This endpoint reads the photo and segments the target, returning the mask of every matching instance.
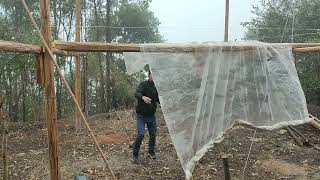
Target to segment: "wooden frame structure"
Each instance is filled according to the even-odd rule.
[[[112,178],[115,179],[115,177],[98,143],[83,114],[79,105],[81,101],[80,96],[80,56],[85,52],[141,52],[141,45],[137,44],[108,43],[94,42],[80,42],[80,20],[81,16],[80,7],[80,0],[76,0],[76,42],[56,41],[53,40],[51,29],[50,10],[50,0],[40,0],[41,22],[41,33],[33,18],[32,14],[23,0],[21,0],[25,8],[28,13],[33,24],[38,31],[43,44],[43,47],[36,46],[31,44],[20,43],[9,41],[0,41],[0,52],[14,52],[35,54],[37,58],[38,63],[42,65],[38,67],[39,74],[44,74],[40,81],[45,88],[46,104],[45,106],[48,129],[49,162],[50,176],[50,180],[56,180],[60,179],[58,148],[56,106],[56,102],[54,80],[54,66],[59,75],[71,96],[75,104],[76,110],[76,124],[80,123],[79,119],[82,119],[95,143],[95,144],[108,168]],[[59,68],[54,60],[53,53],[66,56],[76,56],[76,71],[75,96],[72,92],[69,86],[63,76]],[[192,52],[199,47],[198,45],[182,46],[175,44],[168,45],[160,44],[153,44],[154,52]],[[320,43],[290,43],[294,53],[320,52]],[[228,43],[229,6],[229,0],[226,1],[225,28],[224,41]],[[238,49],[234,46],[230,46],[226,44],[222,49],[228,51]],[[242,47],[240,49],[253,49],[253,46]]]

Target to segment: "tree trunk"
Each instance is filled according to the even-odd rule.
[[[13,82],[12,83],[13,79],[11,71],[12,73],[12,71],[10,63],[9,64],[7,68],[7,73],[8,81],[7,85],[8,85],[6,89],[7,97],[8,107],[9,117],[12,121],[13,119],[14,114],[13,99],[13,90],[12,86]]]
[[[105,112],[105,106],[106,108],[105,101],[105,88],[104,75],[102,61],[101,53],[98,53],[97,58],[98,58],[100,74],[100,93],[99,96],[101,97],[97,99],[100,99],[100,107],[99,112],[101,113]],[[94,4],[95,22],[96,26],[98,26],[99,25],[98,10],[97,8],[98,6],[96,2],[96,0],[94,0]],[[100,36],[100,32],[99,28],[97,28],[96,37],[96,41],[99,41],[101,37]]]
[[[106,56],[106,84],[107,90],[106,95],[107,93],[106,102],[107,106],[106,107],[106,111],[109,112],[110,112],[111,106],[111,87],[110,78],[111,80],[110,75],[110,60],[112,55],[110,54],[112,53],[107,53]]]
[[[107,112],[110,112],[111,106],[111,85],[110,78],[111,80],[110,73],[110,62],[112,57],[112,53],[107,53],[106,56],[106,74],[107,92]],[[106,4],[107,9],[106,26],[106,42],[109,43],[112,41],[111,30],[110,25],[111,27],[111,0],[107,0],[107,6]]]
[[[101,103],[100,107],[100,111],[99,109],[100,113],[101,113],[105,112],[106,108],[105,91],[105,82],[103,68],[101,53],[99,53],[98,56],[99,65],[100,75],[100,105]]]
[[[83,88],[82,93],[83,97],[82,100],[83,98],[82,104],[83,102],[83,113],[84,111],[87,117],[88,115],[88,106],[87,108],[88,102],[88,79],[87,75],[88,67],[88,61],[87,63],[88,59],[87,58],[83,58],[83,62],[82,60],[83,66],[83,76],[82,74],[83,80],[83,84],[82,82]]]
[[[95,100],[96,108],[95,112],[100,112],[101,106],[100,108],[101,104],[99,100],[100,99],[99,96],[101,94],[100,91],[101,88],[98,86],[99,80],[99,78],[97,77],[95,77],[96,92],[96,96]]]
[[[83,59],[83,79],[83,92],[82,90],[83,98],[83,111],[87,117],[89,115],[88,112],[88,104],[89,106],[88,97],[88,59],[86,55]],[[84,39],[85,43],[87,40],[86,32],[87,28],[87,7],[86,0],[83,0],[82,7],[84,13],[82,21],[83,21],[84,28],[82,28],[83,32],[82,32]]]
[[[58,119],[62,118],[62,109],[61,102],[62,96],[61,98],[62,94],[62,87],[61,82],[59,78],[57,78],[56,83],[56,87],[57,91],[56,89],[57,93],[56,92],[57,96],[57,110],[58,112],[57,117]]]
[[[14,100],[13,105],[13,111],[12,109],[13,115],[13,119],[14,121],[18,121],[19,104],[19,99],[20,101],[19,95],[18,82],[18,78],[16,75],[16,80],[14,84],[13,82],[14,86],[14,89],[12,90],[15,90],[14,95],[14,97],[12,97],[13,102]]]
[[[68,61],[69,65],[69,69],[70,77],[71,78],[70,81],[73,82],[74,82],[74,73],[72,72],[74,72],[72,68],[73,67],[72,64],[73,61],[70,57],[70,61]],[[72,87],[70,88],[73,89],[74,89],[74,86],[73,84],[75,83],[72,83],[69,85],[73,85]]]
[[[22,87],[21,91],[22,91],[22,117],[23,122],[26,122],[26,90],[27,92],[26,86],[27,80],[26,76],[27,76],[26,70],[26,66],[24,64],[23,66],[23,70],[21,75]]]

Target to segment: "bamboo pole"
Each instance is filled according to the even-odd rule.
[[[0,40],[0,53],[3,52],[11,52],[24,53],[37,54],[41,54],[43,50],[42,49],[41,47],[31,44],[22,43],[11,41],[6,41]],[[58,49],[53,48],[53,52],[56,54],[63,56],[72,56],[81,55],[85,55],[88,53],[74,52],[66,51]]]
[[[2,151],[3,167],[3,180],[8,180],[9,178],[8,161],[7,151],[8,139],[8,126],[9,121],[6,115],[2,120],[2,129],[3,133],[2,134]],[[1,113],[0,111],[0,115],[1,117]]]
[[[25,9],[27,12],[33,25],[37,31],[40,38],[43,44],[51,58],[52,63],[55,65],[56,71],[61,79],[64,85],[68,92],[71,96],[73,101],[77,106],[76,106],[80,113],[82,119],[85,124],[87,129],[88,129],[90,135],[94,141],[94,143],[96,146],[106,165],[111,175],[112,179],[116,179],[116,178],[105,157],[93,133],[83,113],[82,112],[80,107],[71,89],[63,75],[61,70],[58,65],[56,61],[52,60],[54,59],[54,56],[48,45],[45,40],[40,30],[33,17],[32,18],[32,14],[25,2],[25,0],[21,0]]]
[[[54,41],[54,47],[65,51],[82,52],[140,52],[140,47],[138,44],[134,44],[114,43],[94,42],[76,42],[60,41],[56,41],[58,40]]]
[[[48,142],[49,155],[50,175],[50,180],[56,180],[60,179],[59,161],[58,148],[57,126],[56,105],[56,100],[54,78],[54,69],[52,61],[54,58],[49,55],[52,50],[52,43],[53,39],[51,29],[50,8],[50,4],[49,0],[40,0],[40,8],[42,33],[44,37],[43,41],[48,44],[47,50],[46,48],[43,55],[44,63],[44,72],[45,94],[45,104],[47,124]]]
[[[75,96],[79,105],[81,105],[81,79],[80,66],[81,60],[79,55],[78,55],[74,57],[76,62],[75,65],[75,86],[74,93],[75,91]],[[76,36],[75,40],[76,42],[80,42],[80,34],[81,28],[80,30],[81,24],[81,0],[76,0],[75,3],[76,22]],[[75,106],[75,127],[76,131],[79,131],[81,128],[81,118],[80,113]]]
[[[309,47],[299,48],[295,48],[292,50],[296,53],[300,53],[315,52],[320,52],[320,46],[315,46],[317,47]]]
[[[69,52],[69,51],[76,52],[138,52],[142,51],[141,44],[134,44],[114,43],[92,42],[78,42],[58,41],[54,41],[54,48],[62,50]],[[190,44],[186,45],[182,44],[174,44],[158,43],[153,44],[148,44],[149,50],[151,52],[173,52],[171,53],[180,52],[194,52],[198,49],[205,48],[217,48],[221,47],[222,51],[233,51],[248,50],[252,50],[256,49],[256,46],[250,45],[241,45],[225,43],[221,44],[222,43],[217,43],[217,45],[210,45],[196,44],[192,45]],[[311,47],[320,46],[320,43],[288,43],[286,44],[294,48]],[[284,45],[283,43],[272,43],[269,45]]]
[[[29,44],[15,42],[9,41],[4,41],[0,40],[0,52],[15,52],[28,53],[32,53],[37,54],[41,53],[42,50],[41,47]]]
[[[141,52],[141,44],[110,43],[96,42],[78,42],[58,41],[54,41],[53,46],[53,52],[58,55],[67,56],[85,55],[89,52]],[[40,54],[42,51],[41,47],[30,44],[21,43],[10,41],[0,41],[0,52],[12,52],[29,53]],[[150,44],[153,48],[153,52],[194,52],[198,48],[209,48],[209,46],[195,44],[195,45],[169,44],[161,43]],[[292,47],[294,52],[299,53],[316,52],[320,52],[320,43],[272,43],[269,45],[281,45],[286,44]],[[221,47],[224,51],[237,50],[251,50],[255,48],[255,46],[242,46],[235,44],[230,44],[226,43],[226,44],[214,46],[211,45],[211,47]]]
[[[2,107],[4,103],[4,97],[2,96],[0,96],[0,126],[2,123],[2,132],[3,130],[2,137],[2,151],[3,169],[3,180],[8,180],[9,178],[8,161],[7,151],[9,127],[9,119],[8,115],[4,112],[2,111]]]
[[[224,38],[224,42],[228,42],[229,38],[229,0],[226,0],[225,11],[225,23]]]
[[[78,52],[66,51],[54,48],[53,49],[53,53],[57,55],[64,56],[84,56],[88,54],[87,52]]]

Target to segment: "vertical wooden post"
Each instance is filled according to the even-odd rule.
[[[75,70],[75,89],[74,91],[76,99],[79,105],[81,105],[81,77],[80,68],[81,60],[79,55],[78,55],[74,58],[76,59]],[[80,29],[81,23],[81,0],[76,0],[75,4],[76,22],[76,39],[75,37],[76,42],[80,42],[80,35],[81,27]],[[75,127],[76,131],[80,130],[81,128],[81,117],[80,113],[77,108],[75,103]]]
[[[221,158],[223,162],[224,171],[225,179],[226,180],[231,180],[230,172],[229,167],[228,159],[227,155],[222,155]]]
[[[9,117],[5,116],[4,117],[2,120],[2,130],[3,132],[2,137],[3,135],[2,144],[2,151],[3,167],[3,180],[7,180],[9,179],[8,162],[7,150],[8,138],[8,122],[9,124],[8,118]],[[1,117],[1,113],[0,115]]]
[[[50,180],[58,180],[60,176],[59,170],[58,149],[57,126],[56,103],[55,89],[54,80],[54,69],[53,65],[52,60],[48,51],[45,51],[43,56],[44,62],[45,96],[45,104],[47,124],[48,138],[49,159],[50,171]],[[52,34],[51,30],[50,9],[50,4],[49,0],[40,0],[41,22],[42,28],[42,32],[45,41],[48,45],[50,50],[52,50]]]
[[[228,42],[229,24],[229,0],[226,0],[225,13],[225,25],[224,38],[224,42]]]
[[[2,110],[2,106],[4,102],[4,97],[0,96],[0,124],[2,124],[2,132],[3,130],[2,139],[2,150],[3,168],[3,180],[7,180],[9,179],[8,162],[7,150],[8,138],[9,120],[9,119],[8,115],[4,112]]]

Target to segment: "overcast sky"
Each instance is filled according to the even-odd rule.
[[[168,42],[176,42],[180,43],[185,42],[191,42],[195,41],[199,42],[212,41],[223,41],[224,33],[224,22],[225,0],[152,0],[150,8],[161,23],[159,28],[160,32]],[[230,0],[230,13],[229,36],[229,41],[239,40],[243,37],[244,29],[239,23],[247,21],[255,16],[251,13],[252,8],[252,4],[256,5],[260,0]]]

